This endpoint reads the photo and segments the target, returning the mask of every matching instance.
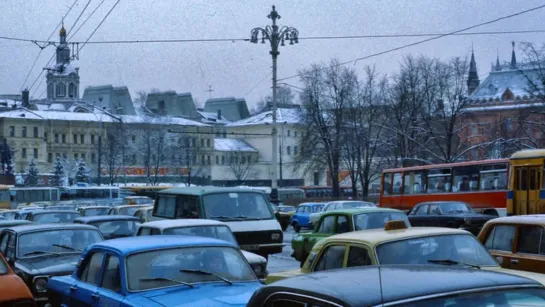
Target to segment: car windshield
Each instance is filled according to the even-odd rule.
[[[376,250],[378,260],[381,265],[396,264],[428,264],[438,262],[454,264],[459,263],[474,266],[499,266],[493,258],[474,236],[467,234],[450,234],[448,235],[433,235],[388,242],[379,245]]]
[[[237,193],[218,193],[206,195],[202,197],[206,218],[215,219],[241,218],[248,219],[272,219],[273,217],[269,203],[261,193],[247,192],[239,192]]]
[[[222,225],[217,226],[198,226],[188,227],[170,228],[163,230],[163,234],[168,235],[189,235],[194,236],[209,237],[218,239],[230,242],[234,244],[238,244],[236,240],[229,227]]]
[[[344,202],[343,205],[343,209],[351,209],[365,207],[373,207],[375,206],[371,203],[365,202]]]
[[[107,215],[109,210],[109,208],[88,208],[84,209],[84,215],[87,216],[92,216]]]
[[[444,213],[471,213],[473,212],[472,208],[467,205],[467,204],[459,202],[449,202],[447,203],[442,203],[440,204],[441,212]]]
[[[104,237],[106,239],[110,239],[122,237],[126,237],[133,236],[136,232],[138,226],[135,220],[117,220],[115,221],[104,221],[89,223],[98,228]]]
[[[439,306],[443,307],[458,306],[484,306],[488,307],[521,306],[545,306],[545,290],[536,288],[536,289],[520,288],[522,289],[515,289],[491,291],[482,291],[465,294],[457,294],[452,296],[448,296],[413,302],[411,303],[404,302],[401,306],[408,307],[434,307]]]
[[[42,230],[29,233],[24,233],[19,236],[17,247],[18,245],[17,257],[20,258],[53,253],[79,253],[89,245],[103,240],[103,239],[98,230],[90,229],[56,229],[52,230],[44,229]]]
[[[410,223],[406,215],[402,212],[372,212],[368,213],[364,213],[360,214],[354,216],[354,220],[355,230],[362,230],[369,229],[384,228],[387,222],[395,220],[399,220],[404,221],[406,226],[410,228]]]
[[[81,216],[78,212],[66,212],[60,213],[52,212],[50,213],[45,213],[35,214],[32,219],[35,223],[41,223],[39,224],[48,223],[71,223],[77,218]]]
[[[16,213],[18,212],[9,211],[11,212],[0,212],[0,216],[1,215],[7,220],[11,220],[15,219]]]
[[[311,206],[312,213],[316,213],[321,212],[324,206],[325,205],[313,205],[315,206]]]
[[[131,291],[137,291],[175,286],[185,283],[223,282],[220,277],[232,282],[245,281],[255,281],[256,277],[248,263],[237,249],[230,247],[201,247],[192,247],[165,249],[148,251],[131,255],[126,259],[128,288]]]
[[[136,207],[132,206],[133,207],[125,207],[119,208],[118,213],[118,215],[127,215],[134,216],[134,214],[139,208],[140,207]]]

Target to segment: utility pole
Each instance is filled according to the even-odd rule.
[[[101,166],[102,146],[102,116],[99,120],[99,127],[98,146],[98,167],[97,172],[98,170],[97,177],[97,182],[99,187],[101,184]],[[102,102],[103,98],[99,97],[100,105],[102,108]],[[95,110],[92,111],[95,112]]]
[[[209,99],[212,99],[212,92],[215,90],[213,90],[211,85],[210,85],[208,90],[206,92],[210,93],[209,94]]]
[[[251,30],[251,37],[250,42],[257,44],[261,35],[261,43],[265,45],[265,40],[269,41],[271,49],[270,53],[272,57],[272,88],[273,92],[272,111],[272,138],[271,189],[270,199],[272,203],[279,204],[278,195],[277,168],[278,168],[278,152],[279,150],[277,134],[277,103],[276,99],[277,81],[277,58],[279,54],[278,47],[281,46],[285,46],[285,41],[288,40],[290,45],[298,43],[298,38],[299,32],[295,28],[284,26],[280,29],[276,23],[277,19],[281,18],[273,4],[272,10],[267,17],[272,20],[272,26],[267,26],[264,28],[259,27]]]

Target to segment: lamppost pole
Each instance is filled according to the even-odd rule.
[[[261,43],[265,45],[265,40],[269,41],[271,49],[270,53],[272,57],[272,88],[273,92],[272,111],[272,152],[271,175],[271,202],[275,204],[279,203],[278,196],[278,181],[277,177],[278,159],[278,152],[279,150],[277,134],[277,102],[276,98],[277,82],[277,58],[279,54],[278,47],[285,45],[285,41],[288,40],[290,45],[298,43],[298,30],[292,27],[283,26],[280,29],[276,23],[277,19],[281,18],[273,4],[272,10],[267,17],[272,20],[272,26],[267,26],[264,28],[259,27],[251,30],[251,43],[256,43],[260,40],[259,36],[261,36]]]

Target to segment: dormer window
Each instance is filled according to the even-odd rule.
[[[74,83],[70,83],[69,86],[68,90],[70,98],[71,97],[76,97],[76,85]]]
[[[56,96],[59,97],[65,97],[66,95],[66,86],[64,82],[58,82],[56,85]]]
[[[514,95],[508,87],[502,95],[502,101],[510,101],[514,100]]]

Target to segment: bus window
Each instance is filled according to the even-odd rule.
[[[478,190],[479,182],[479,166],[466,166],[464,167],[455,167],[453,170],[454,174],[452,192],[463,192],[474,191]]]
[[[383,195],[391,195],[392,191],[392,183],[391,185],[392,179],[392,174],[390,173],[384,173],[383,178],[383,185],[382,183],[383,189]]]
[[[479,189],[484,191],[497,190],[503,190],[507,188],[507,164],[493,164],[491,165],[484,165],[481,170],[480,175],[480,180]]]
[[[416,171],[408,173],[406,173],[405,178],[405,193],[410,194],[417,194],[426,193],[426,171],[424,170],[422,171]],[[411,181],[408,184],[407,180],[410,178]]]
[[[428,193],[443,193],[451,191],[451,169],[432,169],[429,171],[427,189]]]
[[[397,195],[401,194],[402,184],[402,175],[401,173],[397,173],[393,175],[393,189],[392,193],[393,195]]]

